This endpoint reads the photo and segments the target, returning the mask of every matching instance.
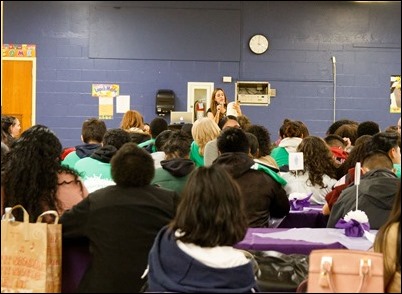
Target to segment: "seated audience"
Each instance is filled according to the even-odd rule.
[[[328,193],[325,197],[326,202],[323,207],[322,211],[324,215],[329,215],[332,207],[339,197],[342,191],[346,188],[354,183],[355,167],[356,163],[362,161],[368,152],[367,147],[370,141],[372,136],[368,135],[363,135],[356,140],[355,147],[353,148],[345,162],[338,168],[337,172],[344,168],[350,167],[346,172],[346,174],[341,173],[343,175],[334,186],[333,190]]]
[[[223,166],[233,177],[235,181],[239,184],[245,203],[248,222],[248,227],[268,227],[268,221],[270,217],[280,218],[285,216],[289,213],[290,207],[288,199],[285,191],[274,175],[278,176],[275,172],[269,173],[254,167],[259,166],[249,155],[250,149],[247,136],[243,130],[238,128],[229,127],[222,131],[217,140],[217,144],[220,154],[213,164]]]
[[[326,135],[335,134],[336,130],[341,126],[347,124],[352,124],[358,126],[359,123],[353,120],[345,119],[340,119],[332,123],[329,127],[326,132]]]
[[[285,119],[282,127],[280,128],[283,130],[283,134],[278,146],[273,149],[270,154],[275,161],[279,167],[280,171],[285,172],[289,170],[289,152],[295,152],[297,147],[301,142],[306,129],[298,122]]]
[[[138,111],[134,110],[128,110],[124,114],[120,124],[120,128],[129,132],[133,132],[148,133],[145,126],[144,121],[142,114]]]
[[[213,165],[209,167],[200,167],[191,174],[183,191],[182,198],[175,217],[171,223],[160,231],[149,254],[148,292],[211,293],[236,293],[255,292],[257,288],[252,265],[243,252],[232,247],[244,238],[247,231],[247,220],[244,210],[243,198],[239,187],[229,174],[219,166]]]
[[[151,135],[151,139],[148,140],[137,145],[140,146],[138,147],[145,148],[149,153],[153,153],[156,152],[156,148],[154,144],[155,142],[156,137],[162,132],[168,129],[168,124],[166,120],[164,118],[160,117],[155,117],[151,122],[149,128],[149,134]]]
[[[243,130],[247,130],[249,126],[253,125],[252,124],[251,121],[248,117],[243,114],[241,115],[240,115],[236,117],[238,122],[240,126]]]
[[[401,148],[400,150],[401,142],[401,138],[399,133],[380,132],[374,135],[368,148],[372,151],[379,150],[386,152],[392,160],[395,172],[399,179],[401,176]]]
[[[190,155],[190,159],[194,161],[197,167],[200,166],[204,166],[204,152],[206,144],[210,141],[216,138],[219,134],[221,130],[218,125],[214,120],[207,117],[203,117],[203,118],[196,120],[193,125],[192,129],[192,133],[193,141],[191,145]]]
[[[248,140],[250,150],[249,155],[257,162],[256,160],[259,156],[259,145],[257,137],[253,134],[249,132],[245,132]]]
[[[357,128],[357,136],[358,138],[362,136],[363,135],[370,135],[372,136],[380,132],[380,129],[379,124],[373,121],[365,121],[360,123],[359,124]]]
[[[1,194],[1,201],[2,215],[4,212],[4,207],[12,207],[18,204],[22,205],[26,210],[30,217],[30,222],[36,222],[38,216],[42,213],[48,210],[56,210],[60,215],[87,196],[88,192],[75,170],[60,164],[60,157],[62,146],[59,140],[56,136],[48,127],[41,125],[35,125],[24,131],[7,154],[2,163]],[[22,210],[17,210],[14,214],[17,220],[22,221]],[[50,215],[44,218],[46,221],[53,222]]]
[[[374,246],[374,251],[377,252],[383,253],[384,263],[384,293],[401,293],[401,223],[400,225],[401,217],[401,183],[399,183],[398,191],[395,196],[395,200],[387,222],[382,226],[380,228],[376,235]]]
[[[131,142],[138,144],[142,143],[151,139],[151,135],[147,133],[143,132],[144,133],[136,132],[128,132],[131,140]]]
[[[2,116],[1,120],[2,140],[8,147],[11,147],[15,140],[19,137],[21,129],[21,125],[19,119],[13,116]]]
[[[330,149],[333,155],[335,162],[336,166],[339,167],[347,158],[349,154],[345,149],[346,149],[346,145],[344,140],[343,139],[343,138],[338,135],[333,134],[325,137],[324,140],[326,142]]]
[[[183,188],[186,183],[190,173],[194,170],[195,166],[194,162],[189,159],[190,146],[192,141],[189,137],[180,131],[173,131],[170,135],[163,146],[163,150],[165,154],[165,158],[160,163],[161,167],[155,169],[155,175],[151,183],[167,189],[173,190],[180,194]]]
[[[358,125],[354,124],[344,124],[338,128],[335,132],[335,135],[337,135],[341,137],[347,142],[345,150],[349,153],[353,148],[355,144],[356,139],[358,138],[357,131]]]
[[[204,166],[208,166],[212,165],[213,161],[218,157],[219,153],[217,145],[217,138],[215,138],[207,143],[205,146],[204,153]],[[237,117],[230,115],[221,119],[218,125],[221,130],[223,130],[228,127],[233,127],[240,128],[240,126],[237,120]]]
[[[269,131],[264,126],[258,125],[250,125],[245,131],[249,132],[255,135],[258,141],[258,146],[259,146],[257,158],[254,158],[255,161],[269,167],[274,171],[277,172],[279,171],[279,167],[274,158],[270,155],[272,148],[271,140]]]
[[[358,202],[358,209],[364,211],[368,217],[371,229],[379,229],[387,220],[391,210],[397,190],[399,180],[393,171],[392,161],[385,152],[377,150],[366,155],[361,164],[363,172],[358,189],[359,189]],[[346,215],[349,211],[356,210],[356,186],[353,185],[343,190],[340,196],[333,206],[331,210],[328,222],[327,227],[333,228],[338,221]]]
[[[303,138],[302,142],[297,147],[296,152],[303,152],[304,168],[303,170],[284,172],[280,173],[287,182],[284,188],[288,196],[292,193],[305,193],[303,194],[313,193],[309,200],[311,204],[325,205],[325,195],[332,190],[334,185],[337,181],[334,160],[330,149],[322,138],[314,136]]]
[[[77,289],[78,293],[88,292],[95,293],[138,293],[144,283],[141,277],[147,265],[148,253],[159,230],[173,219],[178,201],[178,195],[174,192],[150,185],[155,172],[153,160],[149,153],[134,143],[125,143],[111,159],[111,169],[112,177],[116,185],[109,186],[95,191],[82,201],[63,214],[59,221],[63,227],[63,238],[67,239],[76,238],[88,238],[90,246],[91,261]]]
[[[113,155],[126,143],[131,142],[129,133],[119,128],[115,129],[111,129],[107,130],[103,138],[102,145],[89,157],[83,158],[77,161],[74,167],[81,175],[89,192],[92,192],[98,189],[114,184],[111,174],[111,167],[110,162]]]
[[[169,130],[162,131],[155,139],[154,145],[155,147],[156,152],[151,153],[151,157],[153,158],[154,162],[155,168],[160,168],[161,166],[161,161],[165,159],[165,155],[166,155],[163,149],[164,146],[166,142],[169,138],[170,136],[173,132],[173,130],[167,129]]]
[[[70,152],[64,159],[61,164],[69,167],[74,168],[76,162],[82,158],[89,157],[99,146],[100,148],[103,137],[107,130],[105,122],[96,118],[91,118],[84,121],[82,125],[81,138],[84,144],[75,146],[75,150]]]
[[[348,180],[345,181],[345,176],[348,178],[349,170],[354,168],[357,162],[361,162],[363,158],[369,151],[369,146],[372,136],[368,135],[363,135],[356,140],[354,148],[351,150],[346,159],[337,169],[337,178],[339,179],[339,183],[336,184],[345,184]],[[357,149],[356,151],[353,149]],[[349,180],[349,184],[351,183]]]

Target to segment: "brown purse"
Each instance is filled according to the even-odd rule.
[[[307,289],[307,293],[384,293],[383,262],[383,254],[375,252],[344,249],[321,249],[312,251],[309,258],[309,271]]]

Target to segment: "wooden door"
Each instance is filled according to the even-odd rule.
[[[36,67],[34,58],[3,58],[3,62],[2,105],[2,115],[11,115],[17,117],[21,124],[21,133],[30,127],[35,123],[34,103],[35,99],[35,75]]]

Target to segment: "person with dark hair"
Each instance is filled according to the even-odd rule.
[[[130,137],[131,142],[138,144],[142,143],[151,139],[151,135],[147,133],[143,132],[128,132]]]
[[[217,145],[217,138],[211,140],[205,145],[204,154],[204,166],[208,166],[212,165],[213,161],[219,156],[219,153]],[[231,115],[229,115],[221,119],[221,120],[218,125],[221,130],[223,130],[229,127],[241,128],[239,123],[238,122],[236,117]]]
[[[344,124],[338,128],[335,132],[335,135],[338,135],[343,138],[346,143],[346,151],[349,152],[354,148],[355,142],[358,137],[357,132],[358,125],[354,124]]]
[[[252,124],[251,120],[245,115],[243,114],[238,116],[237,115],[237,120],[240,126],[243,130],[247,130],[249,126],[253,125]]]
[[[378,150],[369,153],[364,157],[361,164],[363,173],[359,184],[358,209],[364,211],[368,217],[369,223],[371,229],[379,229],[387,220],[391,210],[400,180],[398,179],[393,171],[393,166],[392,161],[388,155],[382,151]],[[342,191],[340,196],[332,207],[327,225],[328,228],[333,228],[338,221],[346,215],[349,211],[356,210],[356,186],[352,185]]]
[[[38,216],[45,211],[50,210],[56,210],[60,215],[87,196],[88,192],[76,171],[64,166],[60,165],[60,157],[62,146],[59,140],[56,136],[48,127],[41,125],[35,125],[24,131],[7,154],[2,163],[1,193],[2,215],[4,211],[4,207],[12,207],[18,204],[22,205],[26,210],[30,217],[30,222],[36,222]],[[22,221],[22,211],[18,210],[15,213],[16,219]],[[50,218],[45,216],[45,221],[53,221]]]
[[[280,174],[287,182],[284,188],[288,196],[292,193],[302,193],[304,194],[313,193],[309,200],[311,204],[325,205],[325,195],[332,190],[335,183],[337,183],[335,166],[333,156],[328,146],[322,138],[315,136],[309,136],[304,138],[295,151],[303,153],[303,158],[304,162],[302,170],[294,170]]]
[[[180,194],[190,174],[194,170],[195,166],[193,161],[189,159],[190,148],[192,141],[187,135],[178,130],[172,132],[166,141],[163,148],[165,155],[165,159],[160,162],[161,166],[160,168],[156,168],[154,177],[151,183],[160,186],[164,188],[173,190]]]
[[[280,218],[285,216],[289,213],[290,207],[288,198],[285,191],[282,187],[283,182],[280,181],[279,177],[275,172],[271,171],[271,173],[267,172],[249,156],[250,147],[248,141],[247,136],[243,130],[238,128],[229,127],[224,129],[217,139],[217,144],[220,154],[213,164],[221,165],[232,175],[234,179],[240,186],[245,203],[248,222],[249,227],[268,227],[270,217]]]
[[[382,226],[380,228],[376,235],[374,243],[374,251],[377,252],[383,253],[384,267],[384,293],[401,293],[401,216],[401,184],[399,181],[398,187],[398,191],[395,196],[395,200],[387,222]]]
[[[357,138],[361,137],[363,135],[375,135],[375,134],[380,132],[380,129],[379,124],[373,121],[365,121],[360,123],[359,124],[357,128]]]
[[[110,163],[111,159],[120,148],[126,143],[131,142],[130,136],[128,132],[120,128],[107,130],[103,138],[101,147],[100,147],[89,157],[83,158],[77,161],[74,167],[81,175],[89,192],[92,192],[98,189],[114,184],[111,174],[111,167]]]
[[[339,167],[347,158],[349,154],[345,149],[346,149],[346,143],[342,137],[338,135],[332,134],[331,135],[327,135],[324,139],[324,140],[330,149],[333,155],[333,157],[335,161],[336,167]]]
[[[352,120],[346,119],[341,119],[332,123],[329,127],[326,132],[326,135],[335,134],[336,130],[341,126],[345,124],[353,124],[357,126],[358,124],[358,122]]]
[[[187,123],[183,124],[180,130],[181,130],[181,132],[188,136],[191,140],[193,140],[191,131],[192,129],[193,124],[191,123]]]
[[[399,179],[401,176],[401,148],[400,150],[401,142],[401,137],[399,133],[380,132],[380,133],[375,134],[372,138],[370,145],[368,147],[370,151],[380,150],[387,153],[392,160],[395,172]]]
[[[1,161],[3,161],[3,157],[4,158],[6,154],[10,149],[4,142],[1,142]]]
[[[257,138],[254,134],[249,132],[245,132],[248,140],[249,146],[250,152],[249,150],[249,154],[256,162],[256,160],[259,156],[259,143]]]
[[[96,118],[89,118],[83,122],[82,126],[81,135],[81,139],[84,144],[79,145],[75,146],[75,151],[71,151],[64,159],[61,164],[64,165],[69,166],[73,168],[76,162],[81,159],[90,156],[101,144],[104,135],[107,130],[105,122]]]
[[[285,138],[285,130],[286,124],[290,122],[292,120],[288,118],[285,118],[283,121],[283,122],[280,128],[279,127],[278,135],[279,135],[277,140],[274,143],[274,147],[280,146],[279,145],[280,141],[284,138]]]
[[[306,131],[305,126],[296,121],[285,119],[282,127],[283,129],[283,136],[278,146],[273,149],[270,154],[275,161],[279,167],[280,171],[285,172],[289,171],[289,153],[295,152],[297,147],[301,142]]]
[[[271,155],[272,145],[269,131],[264,126],[258,125],[250,125],[245,131],[252,133],[257,137],[259,148],[258,157],[254,159],[255,161],[265,165],[270,168],[277,173],[279,171],[279,167],[275,160]]]
[[[15,140],[19,137],[21,129],[20,121],[15,117],[13,116],[2,116],[1,120],[2,140],[8,147],[11,147]]]
[[[244,238],[248,227],[241,190],[237,184],[227,172],[222,167],[214,165],[210,167],[199,167],[191,174],[183,191],[181,200],[175,217],[171,223],[160,231],[149,254],[148,291],[153,292],[210,293],[243,293],[256,291],[257,287],[252,264],[246,257],[243,252],[232,247]]]
[[[361,162],[368,152],[367,147],[372,137],[373,136],[367,135],[363,135],[356,140],[355,146],[350,153],[347,158],[342,165],[337,168],[337,177],[339,179],[331,191],[326,194],[325,198],[326,202],[323,207],[322,212],[325,215],[329,215],[332,207],[339,197],[342,191],[354,183],[355,167],[357,162]]]
[[[229,104],[228,100],[224,91],[222,88],[215,88],[211,96],[210,103],[210,107],[207,111],[207,117],[211,119],[217,124],[218,124],[221,119],[231,113],[227,113],[228,104]],[[237,113],[237,115],[241,115],[242,113],[241,111],[240,104],[236,102],[233,102],[233,111]]]
[[[63,214],[59,221],[63,227],[63,238],[67,239],[78,238],[88,238],[90,246],[91,261],[77,289],[78,293],[90,292],[95,293],[138,293],[144,283],[141,277],[147,265],[148,253],[159,230],[173,219],[178,201],[178,196],[175,192],[150,185],[155,172],[153,160],[147,151],[130,142],[123,145],[111,159],[111,173],[115,184],[95,191],[82,201]]]
[[[139,147],[144,148],[150,153],[153,153],[157,151],[155,145],[154,145],[156,137],[162,132],[168,129],[168,124],[166,120],[164,118],[160,117],[156,117],[151,121],[150,126],[150,130],[149,132],[152,138],[142,143],[138,144]]]
[[[165,153],[163,149],[164,146],[166,142],[170,136],[173,132],[173,131],[169,129],[161,132],[155,139],[154,145],[156,151],[152,153],[151,154],[152,159],[153,157],[155,168],[160,168],[161,166],[161,161],[165,159]]]

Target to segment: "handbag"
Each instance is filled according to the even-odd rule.
[[[355,250],[343,249],[319,249],[311,252],[309,260],[309,270],[307,288],[307,293],[384,293],[383,265],[383,254],[376,252]]]
[[[275,251],[260,251],[248,250],[253,256],[258,266],[259,272],[256,276],[257,284],[259,291],[264,292],[295,292],[300,283],[307,278],[309,265],[309,259],[308,255],[298,254],[285,254]]]
[[[60,293],[61,291],[61,231],[61,224],[58,224],[59,216],[56,211],[50,210],[43,213],[38,217],[36,223],[30,223],[27,211],[20,205],[16,205],[10,211],[6,212],[4,219],[1,222],[1,292],[22,292],[45,293]],[[23,210],[23,221],[11,221],[12,210],[19,209]],[[48,214],[53,215],[55,221],[51,224],[41,222],[43,217]]]

